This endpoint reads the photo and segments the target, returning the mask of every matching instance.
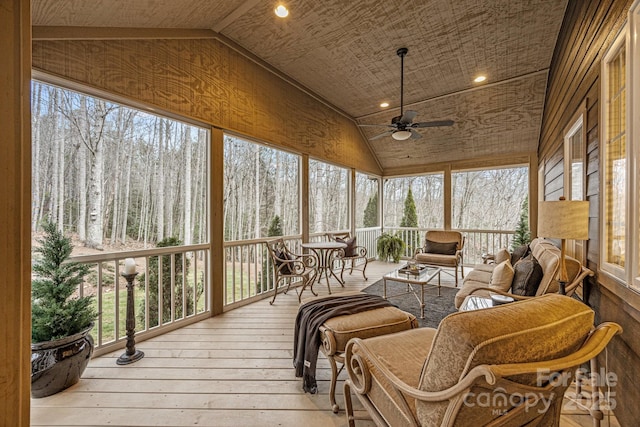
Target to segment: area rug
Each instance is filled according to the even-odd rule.
[[[387,280],[387,295],[397,295],[390,298],[388,300],[402,310],[411,313],[416,316],[421,327],[428,327],[437,328],[441,320],[448,315],[457,311],[454,304],[454,297],[460,288],[441,286],[440,296],[437,295],[437,289],[425,287],[425,319],[420,319],[420,304],[414,293],[402,293],[406,288],[406,284]],[[363,292],[376,295],[382,295],[383,291],[382,287],[383,281],[379,280],[363,290]],[[420,296],[420,286],[413,286]]]

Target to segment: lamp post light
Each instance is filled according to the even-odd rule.
[[[144,352],[135,349],[135,321],[134,298],[134,280],[138,273],[136,270],[135,261],[131,258],[127,258],[125,261],[124,271],[121,275],[127,280],[127,295],[126,318],[126,335],[127,337],[126,350],[115,362],[119,365],[125,365],[133,363],[144,357]]]

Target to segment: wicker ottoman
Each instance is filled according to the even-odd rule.
[[[344,352],[348,341],[355,337],[363,339],[402,331],[419,327],[416,317],[395,307],[382,307],[359,313],[334,317],[326,321],[320,328],[320,334],[322,342],[320,349],[330,362],[332,374],[329,394],[333,412],[336,413],[340,410],[335,398],[335,392],[338,375],[344,367]],[[342,367],[338,370],[337,363],[341,363]]]

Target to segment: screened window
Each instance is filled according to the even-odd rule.
[[[225,240],[229,241],[261,238],[271,236],[299,234],[299,156],[229,135],[224,135],[224,224]]]
[[[623,277],[626,254],[626,243],[625,239],[626,225],[626,187],[627,165],[627,151],[626,140],[627,136],[626,113],[626,48],[623,33],[605,59],[604,64],[605,86],[604,107],[604,195],[604,240],[605,244],[603,256],[610,271]]]
[[[578,201],[585,200],[585,162],[586,154],[584,124],[584,120],[586,105],[581,110],[569,128],[565,131],[564,144],[564,195],[567,200],[574,200]],[[579,260],[584,263],[585,259],[584,241],[567,240],[566,247],[567,254]]]
[[[507,168],[452,172],[452,228],[457,229],[488,230],[515,230],[517,226],[523,206],[528,195],[528,167],[513,167]]]
[[[208,242],[207,175],[209,133],[207,129],[119,104],[114,102],[39,81],[32,81],[32,193],[33,197],[32,220],[33,230],[37,233],[43,219],[48,218],[85,245],[113,252],[147,247],[165,239],[184,244]],[[74,245],[75,252],[83,245]]]
[[[349,216],[348,212],[349,202],[349,174],[347,169],[319,161],[310,159],[309,166],[309,233],[318,233],[345,230],[349,230]]]
[[[355,221],[356,228],[366,228],[379,226],[378,193],[378,188],[379,178],[356,172],[356,189],[355,202],[356,206],[355,213],[356,216]]]
[[[384,215],[385,227],[400,227],[405,216],[406,202],[411,188],[411,197],[415,205],[417,217],[417,228],[444,228],[444,175],[440,173],[426,175],[387,179],[384,184]]]
[[[637,117],[640,106],[640,91],[638,79],[640,74],[640,41],[635,36],[640,28],[640,2],[635,2],[629,14],[629,23],[621,32],[607,52],[602,63],[602,98],[601,137],[603,141],[602,158],[602,209],[601,266],[603,270],[613,275],[636,290],[640,290],[640,202],[638,201],[640,193],[640,129],[636,120],[630,120],[631,117]]]

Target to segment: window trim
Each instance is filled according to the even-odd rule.
[[[600,114],[599,134],[601,143],[600,170],[601,177],[606,175],[607,153],[607,136],[606,131],[607,127],[609,110],[608,106],[609,92],[608,84],[609,78],[608,65],[617,54],[621,47],[625,46],[625,55],[628,55],[629,48],[628,37],[628,26],[626,22],[607,50],[601,62],[601,96],[600,101],[601,105]],[[606,200],[607,188],[605,179],[601,178],[600,187],[600,251],[599,249],[600,259],[599,268],[604,272],[624,283],[627,279],[627,269],[615,264],[607,262],[607,233]],[[629,108],[626,108],[625,131],[627,139],[630,125],[629,116]],[[626,68],[625,83],[626,90],[628,90],[629,76],[628,68]],[[627,195],[630,184],[628,178],[629,168],[627,165],[626,172],[626,177]],[[625,254],[629,254],[629,238],[625,239]],[[625,212],[625,228],[628,228],[628,207]],[[629,144],[627,140],[625,159],[629,157]],[[627,208],[629,204],[627,199]]]
[[[582,180],[580,199],[579,200],[583,201],[587,200],[587,190],[586,186],[587,182],[587,127],[586,119],[587,115],[587,102],[586,98],[571,118],[563,133],[564,137],[563,181],[564,191],[564,196],[569,200],[575,200],[573,194],[570,194],[573,183],[572,163],[571,161],[573,156],[572,137],[579,133],[581,134],[582,142],[582,153],[581,153],[583,164],[581,180]],[[584,266],[586,263],[586,245],[584,241],[569,240],[567,243],[568,255],[578,259]],[[576,253],[579,247],[582,255],[579,260]]]
[[[608,110],[607,106],[608,90],[607,84],[608,80],[607,65],[610,59],[624,43],[626,51],[626,73],[625,77],[626,93],[626,159],[627,163],[626,172],[626,191],[627,197],[625,209],[625,246],[626,260],[624,268],[606,262],[606,228],[605,207],[606,201],[605,192],[606,182],[602,178],[600,184],[600,263],[599,270],[613,281],[635,292],[640,294],[640,243],[638,242],[640,234],[640,202],[638,198],[640,194],[640,185],[638,181],[640,177],[640,127],[632,121],[635,112],[640,112],[640,79],[631,77],[640,74],[640,0],[636,0],[629,9],[627,20],[611,45],[607,50],[601,62],[601,90],[600,133],[601,148],[600,165],[601,176],[605,173],[606,157],[606,127]]]
[[[630,202],[628,208],[629,225],[628,234],[630,236],[628,248],[633,257],[629,273],[628,282],[636,291],[640,291],[640,202],[638,198],[640,194],[640,185],[638,181],[640,177],[640,127],[630,119],[636,117],[640,111],[640,80],[637,76],[640,72],[640,0],[636,0],[629,9],[628,20],[629,24],[627,40],[627,76],[628,94],[627,119],[629,123],[629,137],[628,135],[630,160],[629,167],[629,180],[628,193]],[[636,76],[635,80],[630,76]]]

